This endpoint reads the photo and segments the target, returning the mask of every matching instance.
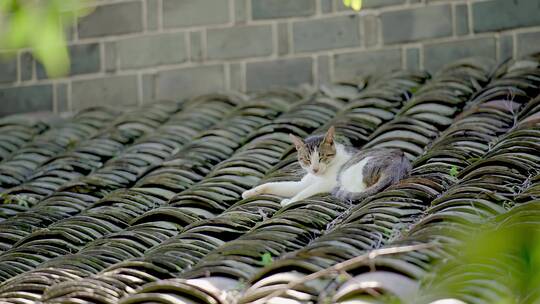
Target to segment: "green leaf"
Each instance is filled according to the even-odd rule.
[[[449,176],[456,177],[458,174],[458,167],[454,165],[450,168],[449,174],[451,175]]]
[[[336,279],[338,283],[342,284],[348,281],[350,277],[351,276],[349,276],[345,273],[340,273],[337,277]]]
[[[79,17],[92,12],[94,0],[59,0],[37,1],[9,0],[0,0],[0,49],[13,50],[13,55],[17,49],[28,48],[32,49],[33,56],[42,64],[50,77],[56,77],[66,75],[69,71],[69,57],[64,30],[64,26],[70,26]],[[5,52],[0,56],[7,57]]]
[[[32,36],[34,30],[41,28],[34,22],[39,18],[37,15],[35,10],[22,10],[22,9],[12,13],[8,23],[6,27],[7,29],[0,39],[0,46],[5,47],[9,49],[16,49],[26,47],[28,46],[28,37]]]
[[[352,9],[356,11],[360,11],[362,7],[362,0],[343,0],[343,4],[347,7],[351,7]]]
[[[40,31],[40,35],[35,35],[32,44],[35,57],[42,62],[49,76],[56,77],[67,74],[69,67],[69,58],[64,35],[62,30],[59,25],[55,20],[50,20],[44,24],[42,30]]]
[[[269,253],[267,252],[261,255],[261,264],[265,267],[266,267],[272,264],[273,260],[272,255]]]
[[[362,7],[362,0],[353,0],[352,3],[351,8],[352,6],[353,10],[360,11]]]
[[[0,12],[3,12],[10,13],[16,10],[19,6],[19,4],[17,0],[2,0],[4,1],[0,1]]]
[[[60,7],[53,1],[51,1],[46,9],[41,11],[43,23],[39,31],[34,31],[35,35],[31,36],[31,46],[34,51],[34,55],[44,66],[47,72],[48,76],[53,77],[61,76],[67,74],[69,70],[69,56],[67,51],[66,42],[63,29],[60,22]]]

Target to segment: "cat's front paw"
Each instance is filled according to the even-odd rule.
[[[283,199],[280,203],[281,206],[284,207],[291,204],[292,203],[294,202],[290,199]]]
[[[245,199],[252,197],[256,195],[257,195],[256,191],[253,190],[255,189],[251,189],[251,190],[244,191],[242,194],[242,198]]]
[[[259,186],[254,188],[243,192],[242,194],[242,198],[245,199],[256,196],[257,195],[262,194],[264,189],[261,187]]]

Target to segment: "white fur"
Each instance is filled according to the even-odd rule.
[[[365,166],[372,157],[366,157],[356,164],[348,168],[342,173],[341,178],[341,188],[339,189],[349,192],[363,192],[367,188],[363,180],[364,179],[363,174],[363,170]]]
[[[319,158],[319,153],[318,149],[314,149],[310,157],[311,163],[310,167],[308,171],[309,172],[313,174],[316,174],[313,172],[319,171],[317,170],[322,170],[325,168],[321,168],[322,163],[321,165]]]
[[[336,144],[336,155],[332,161],[325,167],[317,161],[313,163],[311,167],[305,168],[308,173],[298,182],[285,182],[267,183],[256,187],[243,193],[242,195],[244,199],[260,194],[266,193],[289,197],[292,198],[282,200],[281,205],[284,206],[320,193],[329,192],[333,190],[338,184],[338,175],[342,166],[353,156],[348,153],[343,145]],[[362,169],[368,160],[367,158],[343,172],[348,175],[343,177],[348,181],[346,190],[351,189],[355,192],[359,192],[366,188],[362,183],[353,186],[353,183],[357,183],[362,180]],[[319,173],[315,174],[313,169],[319,169]],[[314,159],[318,159],[318,155],[312,155],[317,157]]]

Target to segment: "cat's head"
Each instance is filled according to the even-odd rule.
[[[334,160],[336,153],[336,148],[334,140],[335,134],[335,130],[332,125],[325,135],[317,135],[308,137],[304,140],[291,134],[289,134],[297,150],[298,160],[301,166],[310,173],[316,175],[323,175],[330,164]]]

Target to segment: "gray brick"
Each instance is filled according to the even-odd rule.
[[[72,45],[68,47],[68,50],[70,58],[70,68],[69,75],[76,75],[94,73],[99,72],[101,67],[100,58],[100,47],[98,43],[90,43],[88,44],[82,44]],[[38,79],[43,79],[47,78],[46,72],[42,64],[37,63],[36,67],[36,71]]]
[[[100,59],[100,47],[98,43],[91,43],[85,44],[73,45],[69,47],[69,51],[71,62],[70,70],[70,74],[74,75],[92,73],[99,72],[101,66]]]
[[[438,70],[443,65],[459,59],[478,56],[491,58],[495,59],[496,55],[495,38],[481,38],[450,42],[426,44],[424,47],[424,68],[429,71],[434,72]]]
[[[401,68],[401,63],[402,61],[400,49],[390,49],[386,50],[368,51],[346,53],[334,55],[334,68],[335,80],[340,81],[349,80],[353,80],[357,77]]]
[[[163,26],[167,28],[176,27],[180,27],[202,25],[206,25],[221,24],[229,22],[229,0],[224,0],[163,0]]]
[[[322,13],[329,13],[333,12],[333,0],[320,0],[321,2],[321,9]]]
[[[157,99],[178,100],[226,89],[224,69],[223,65],[211,65],[209,66],[203,66],[164,71],[158,72],[156,79],[156,85]]]
[[[363,3],[363,8],[374,8],[386,6],[398,5],[405,4],[405,0],[364,0]]]
[[[142,11],[141,2],[137,1],[132,2],[125,2],[98,6],[92,14],[81,19],[78,26],[79,36],[80,38],[84,38],[100,36],[113,35],[130,33],[142,31],[143,27],[142,22]]]
[[[203,60],[203,56],[204,56],[203,52],[202,43],[202,33],[199,31],[195,32],[191,32],[190,35],[191,55],[191,61],[197,62]]]
[[[318,83],[319,85],[323,84],[327,84],[331,83],[330,66],[330,57],[327,55],[322,55],[317,57],[317,67]]]
[[[207,30],[207,56],[211,59],[226,59],[250,57],[267,56],[273,53],[272,40],[273,42],[271,25],[258,25],[256,26],[243,26],[231,28],[211,29]]]
[[[384,43],[387,44],[414,41],[431,38],[443,37],[452,35],[452,22],[451,9],[450,5],[438,5],[436,6],[424,7],[412,9],[407,9],[382,13],[381,15],[383,38]]]
[[[418,48],[407,48],[406,51],[406,68],[409,70],[419,70],[420,68],[420,52]]]
[[[528,55],[540,51],[540,32],[534,32],[528,33],[518,34],[517,39],[517,55],[520,56]]]
[[[286,23],[280,23],[278,26],[278,54],[281,55],[287,54],[290,52],[289,37],[288,24]]]
[[[456,21],[456,34],[459,35],[465,35],[469,33],[468,8],[466,4],[461,4],[463,5],[458,5],[455,7]]]
[[[30,52],[22,52],[19,59],[20,61],[20,77],[21,81],[25,81],[33,79],[34,61],[33,57]]]
[[[245,86],[244,81],[245,77],[244,76],[244,70],[242,64],[238,63],[234,63],[236,64],[231,64],[229,69],[230,89],[232,90],[239,91],[243,91]]]
[[[364,29],[364,42],[366,47],[375,46],[378,42],[378,17],[373,15],[367,15],[361,18],[362,22],[362,25]]]
[[[181,63],[187,60],[187,50],[184,33],[168,33],[164,34],[151,35],[119,40],[116,42],[117,50],[117,55],[119,59],[119,67],[123,69],[138,68],[155,66],[169,64]]]
[[[235,23],[245,23],[247,19],[247,1],[250,1],[248,0],[235,0],[235,8],[234,6],[235,12]]]
[[[0,83],[5,83],[16,82],[17,80],[17,56],[15,55],[11,55],[16,57],[9,57],[9,59],[5,60],[6,59],[0,57]]]
[[[284,59],[251,63],[247,63],[246,69],[247,89],[251,91],[255,91],[267,89],[273,87],[288,87],[308,83],[313,83],[313,71],[312,59],[308,57],[304,58]]]
[[[68,26],[64,28],[65,37],[67,42],[72,42],[75,40],[75,36],[77,29],[73,26]]]
[[[159,5],[159,0],[146,0],[147,12],[146,20],[147,22],[147,29],[151,31],[157,30],[159,27],[159,18],[158,18],[160,6]]]
[[[501,60],[502,61],[513,57],[514,41],[514,39],[512,35],[502,35],[499,40],[499,60]]]
[[[113,76],[88,80],[78,80],[72,82],[72,97],[74,110],[77,110],[93,106],[102,105],[119,107],[129,105],[136,105],[138,101],[137,76]]]
[[[116,42],[105,42],[104,46],[105,48],[104,60],[105,66],[105,71],[110,73],[111,72],[115,72],[118,68],[118,60]]]
[[[406,0],[363,0],[362,7],[363,8],[375,8],[387,6],[398,5],[405,4]],[[337,11],[351,10],[351,8],[345,7],[342,0],[333,0],[336,1]]]
[[[148,103],[152,102],[156,100],[155,91],[155,78],[156,78],[155,74],[145,74],[143,75],[142,76],[142,95],[143,93],[142,102],[144,103]]]
[[[486,1],[476,2],[472,4],[472,9],[474,25],[473,27],[475,32],[497,31],[506,29],[529,26],[540,25],[540,1],[536,0],[494,0],[490,1]]]
[[[3,105],[0,108],[0,117],[3,116],[18,113],[22,113],[44,111],[53,111],[53,93],[51,85],[37,85],[33,86],[17,87],[0,89],[0,103]]]
[[[299,16],[309,16],[315,14],[315,0],[293,0],[295,1],[287,0],[252,0],[252,18],[255,20],[261,19],[280,18]]]
[[[359,46],[361,39],[359,29],[359,18],[355,15],[344,16],[294,22],[293,27],[294,52],[306,52],[347,47]]]
[[[55,90],[56,94],[55,101],[56,106],[55,107],[57,113],[61,113],[69,111],[68,96],[68,85],[65,83],[57,83],[55,86]]]

